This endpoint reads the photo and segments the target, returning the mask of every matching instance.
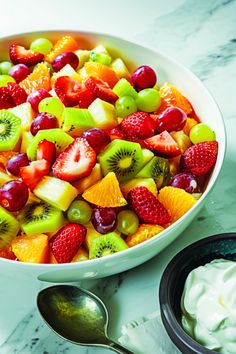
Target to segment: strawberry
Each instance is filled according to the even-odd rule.
[[[91,172],[93,168],[96,163],[96,154],[93,148],[90,146],[85,138],[76,138],[57,158],[52,168],[54,175],[59,178],[63,180],[71,182],[84,177],[88,176]]]
[[[125,133],[121,130],[120,125],[117,125],[117,126],[109,131],[109,133],[111,140],[118,139],[126,140],[127,138]]]
[[[0,87],[0,109],[6,109],[11,108],[15,106],[15,104],[11,95],[7,87],[3,86],[4,87]]]
[[[80,100],[79,95],[78,95],[81,90],[81,85],[79,82],[68,76],[61,76],[60,78],[59,76],[55,82],[54,89],[57,95],[65,106],[68,107],[74,106],[78,105]]]
[[[120,124],[121,129],[127,136],[128,140],[135,141],[139,139],[145,139],[150,137],[153,136],[154,132],[154,126],[155,126],[154,122],[148,113],[144,112],[136,112],[131,114],[124,118]]]
[[[160,155],[166,157],[173,157],[177,156],[181,154],[181,150],[177,143],[167,131],[163,131],[163,132],[150,138],[144,140],[145,147]]]
[[[9,52],[10,58],[13,64],[24,64],[28,66],[32,66],[35,65],[43,60],[44,56],[44,54],[32,50],[28,50],[21,46],[13,44],[13,45],[10,46],[10,50]]]
[[[9,249],[0,249],[0,258],[4,258],[12,260],[16,260],[16,257],[13,252]]]
[[[166,208],[162,205],[154,195],[145,186],[139,186],[132,189],[128,194],[127,198],[132,208],[135,212],[139,218],[141,222],[151,224],[155,224],[162,225],[170,222],[170,215]]]
[[[86,236],[86,232],[87,232],[86,228],[82,225],[74,223],[66,225],[59,230],[53,238],[52,237],[49,244],[52,253],[58,263],[67,263],[71,261],[77,252],[79,248],[84,241]]]
[[[22,104],[22,103],[26,102],[27,98],[27,95],[24,89],[20,87],[17,83],[10,82],[7,84],[7,88],[9,91],[15,106]]]
[[[113,103],[118,99],[118,97],[112,90],[108,84],[108,83],[100,79],[93,77],[89,77],[85,82],[85,87],[94,93],[96,97],[100,98],[100,99],[108,102]]]
[[[203,142],[193,145],[186,150],[182,156],[180,162],[180,167],[182,171],[192,172],[191,173],[196,176],[201,176],[205,174],[215,165],[217,157],[218,151],[218,143],[215,141],[211,141],[207,142]]]
[[[45,139],[44,139],[38,143],[37,152],[37,160],[41,160],[44,159],[47,161],[51,167],[56,158],[56,149],[55,144]]]
[[[22,167],[20,168],[20,172],[22,180],[26,183],[30,190],[33,190],[43,177],[48,174],[50,170],[50,166],[48,162],[44,159],[41,160],[33,161],[27,166]]]
[[[78,91],[79,103],[79,107],[82,108],[88,108],[88,107],[97,97],[92,91],[87,88],[86,87],[84,84],[82,84],[79,93]]]

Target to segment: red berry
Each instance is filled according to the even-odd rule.
[[[6,166],[6,170],[13,175],[16,176],[20,177],[20,169],[21,167],[29,165],[30,161],[25,153],[20,153],[22,154],[17,154],[13,156],[13,157],[9,159]]]
[[[9,74],[9,75],[13,77],[17,83],[18,83],[26,78],[31,72],[31,70],[24,64],[17,64],[10,69]]]
[[[57,72],[62,69],[65,65],[69,64],[70,66],[76,70],[78,66],[79,62],[79,60],[76,54],[72,52],[63,52],[54,58],[52,62],[52,67],[55,72]]]
[[[160,133],[164,131],[165,130],[169,132],[182,130],[186,122],[187,116],[185,112],[181,109],[176,107],[169,107],[158,116],[156,122],[156,128]]]
[[[22,167],[20,169],[21,178],[31,190],[33,190],[43,177],[48,174],[50,170],[50,166],[48,162],[44,159],[41,160],[33,161],[28,166]]]
[[[18,211],[22,208],[23,208],[27,201],[29,196],[29,193],[27,185],[22,181],[18,180],[11,180],[13,181],[6,182],[0,189],[0,204],[6,209],[13,212]]]
[[[38,112],[38,106],[41,100],[48,97],[52,97],[51,96],[48,91],[44,90],[46,89],[40,88],[42,89],[35,90],[28,96],[27,101],[28,102],[30,103],[32,107],[35,112]]]
[[[11,108],[15,106],[15,104],[11,95],[7,87],[3,86],[4,87],[0,87],[0,109],[6,109]]]
[[[184,173],[180,173],[172,177],[169,183],[169,185],[174,187],[183,189],[187,192],[190,193],[194,193],[199,191],[198,184],[196,178],[191,173],[183,172]]]
[[[84,84],[82,84],[78,93],[78,97],[79,101],[78,103],[80,108],[88,108],[89,106],[97,97],[92,91],[86,88]]]
[[[39,130],[51,129],[56,128],[58,127],[58,123],[57,118],[53,115],[45,112],[41,112],[36,118],[34,118],[31,124],[30,130],[32,134],[32,135],[36,135]]]
[[[153,136],[154,132],[155,123],[148,113],[144,112],[136,112],[131,114],[124,118],[120,124],[120,127],[126,136],[128,140],[135,141],[137,141],[137,139],[145,139],[150,137]]]
[[[97,232],[102,233],[100,234],[105,234],[112,231],[116,228],[116,224],[117,218],[114,208],[106,208],[98,207],[93,209],[92,216],[91,220],[93,225]]]
[[[177,156],[181,154],[181,150],[177,143],[167,131],[163,131],[163,132],[150,138],[144,140],[144,143],[145,147],[160,155],[164,157],[173,157]]]
[[[156,83],[157,79],[155,71],[150,67],[146,65],[145,65],[137,68],[133,73],[131,78],[134,86],[137,90],[141,90],[146,88],[150,88],[154,86]]]
[[[68,76],[60,76],[55,82],[54,89],[57,95],[65,106],[67,107],[74,106],[78,105],[80,101],[79,93],[81,92],[81,86],[82,86],[79,82]]]
[[[0,257],[3,258],[4,258],[12,260],[16,260],[16,256],[14,254],[10,249],[4,248],[5,249],[0,249]]]
[[[109,135],[111,140],[119,139],[126,140],[127,140],[127,137],[125,133],[121,128],[120,125],[117,125],[116,127],[110,130]]]
[[[98,128],[92,128],[90,129],[89,129],[82,134],[82,137],[86,139],[91,147],[95,150],[96,153],[98,153],[102,151],[105,147],[111,140],[109,135],[103,130]]]
[[[19,86],[19,84],[11,82],[10,81],[7,85],[7,89],[8,89],[13,101],[14,101],[14,106],[20,105],[21,104],[27,101],[27,95],[24,89]]]
[[[30,50],[25,49],[23,46],[21,46],[13,44],[13,45],[10,46],[10,48],[9,52],[10,58],[13,64],[24,64],[27,66],[31,66],[35,65],[43,60],[44,56],[44,54]]]
[[[118,98],[118,97],[113,91],[108,84],[108,83],[100,79],[92,77],[90,77],[85,81],[85,85],[87,89],[88,89],[95,94],[94,95],[102,100],[112,103],[114,103]]]
[[[44,139],[38,143],[37,152],[37,160],[41,160],[44,159],[47,161],[51,167],[56,158],[56,148],[54,143],[46,140],[47,139]]]
[[[166,209],[158,200],[147,188],[143,186],[139,186],[132,189],[128,194],[127,198],[130,205],[135,212],[139,218],[141,222],[145,223],[156,224],[162,225],[170,222],[170,215]]]
[[[58,263],[67,263],[71,261],[77,252],[79,248],[85,239],[87,230],[83,225],[73,223],[63,226],[50,241],[50,248],[52,253],[56,259]]]

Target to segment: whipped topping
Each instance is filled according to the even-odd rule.
[[[190,272],[187,278],[181,300],[182,318],[182,326],[187,333],[198,342],[209,349],[226,354],[236,354],[236,262],[222,259],[217,259],[207,264],[199,267]]]

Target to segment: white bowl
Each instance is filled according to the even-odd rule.
[[[146,64],[154,68],[158,74],[158,82],[162,83],[167,81],[176,86],[190,101],[202,121],[208,124],[215,130],[217,139],[219,143],[219,149],[217,161],[206,188],[200,200],[182,217],[160,234],[132,248],[113,255],[97,259],[77,263],[61,264],[34,264],[12,261],[0,258],[0,268],[2,272],[28,275],[44,281],[59,282],[76,281],[81,279],[96,278],[100,278],[128,270],[141,264],[155,256],[176,239],[191,222],[200,210],[204,204],[207,196],[215,183],[221,169],[224,157],[226,145],[226,139],[224,123],[219,108],[210,94],[199,79],[186,68],[169,57],[153,49],[149,48],[115,37],[102,34],[73,31],[52,31],[48,32],[41,32],[21,34],[14,36],[4,38],[0,40],[1,55],[0,60],[8,59],[9,44],[16,43],[27,46],[34,38],[45,37],[55,41],[62,35],[66,34],[70,34],[76,38],[81,47],[87,48],[91,48],[97,44],[102,43],[113,54],[122,57],[131,68]]]

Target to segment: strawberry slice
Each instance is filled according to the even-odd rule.
[[[94,93],[96,97],[100,98],[100,99],[108,102],[113,103],[118,99],[118,97],[113,91],[108,84],[108,83],[100,79],[94,77],[90,77],[85,81],[85,85],[87,89],[88,89]]]
[[[0,258],[3,258],[11,260],[16,260],[16,257],[13,252],[9,249],[0,249]]]
[[[11,82],[7,84],[7,88],[9,91],[14,102],[15,106],[19,105],[27,101],[27,96],[26,91],[22,88],[16,83]]]
[[[177,156],[181,154],[181,150],[177,143],[175,141],[167,131],[163,131],[163,132],[150,138],[144,140],[145,147],[160,155],[164,157],[173,157]]]
[[[38,143],[37,152],[37,160],[41,160],[44,159],[47,161],[51,167],[56,158],[56,148],[54,143],[49,141],[45,139],[44,139]]]
[[[43,159],[41,160],[33,161],[27,166],[22,167],[20,168],[20,172],[22,180],[26,183],[30,190],[33,190],[43,177],[48,174],[50,170],[50,166],[47,160]]]
[[[121,128],[120,125],[117,125],[117,126],[109,131],[109,135],[111,139],[112,140],[119,139],[126,140],[127,138],[126,134],[125,133]]]
[[[8,88],[4,86],[2,87],[0,87],[0,109],[6,109],[11,108],[15,106],[15,104],[13,100],[12,95],[10,93]]]
[[[81,85],[79,82],[68,76],[60,76],[55,82],[54,89],[57,95],[65,106],[68,107],[75,106],[79,104],[80,99],[79,94],[81,90]]]
[[[90,146],[85,138],[76,138],[73,143],[68,146],[57,158],[52,168],[54,175],[59,178],[63,180],[71,182],[84,177],[88,176],[91,172],[93,168],[96,163],[96,154],[93,148]]]
[[[92,91],[87,88],[86,88],[84,84],[82,84],[81,87],[80,91],[78,92],[79,102],[79,107],[82,108],[88,108],[89,106],[97,97]]]
[[[10,48],[9,52],[10,58],[13,64],[24,64],[28,66],[32,66],[35,65],[40,62],[44,59],[44,54],[32,50],[28,50],[21,46],[13,44],[13,45],[10,46]]]

